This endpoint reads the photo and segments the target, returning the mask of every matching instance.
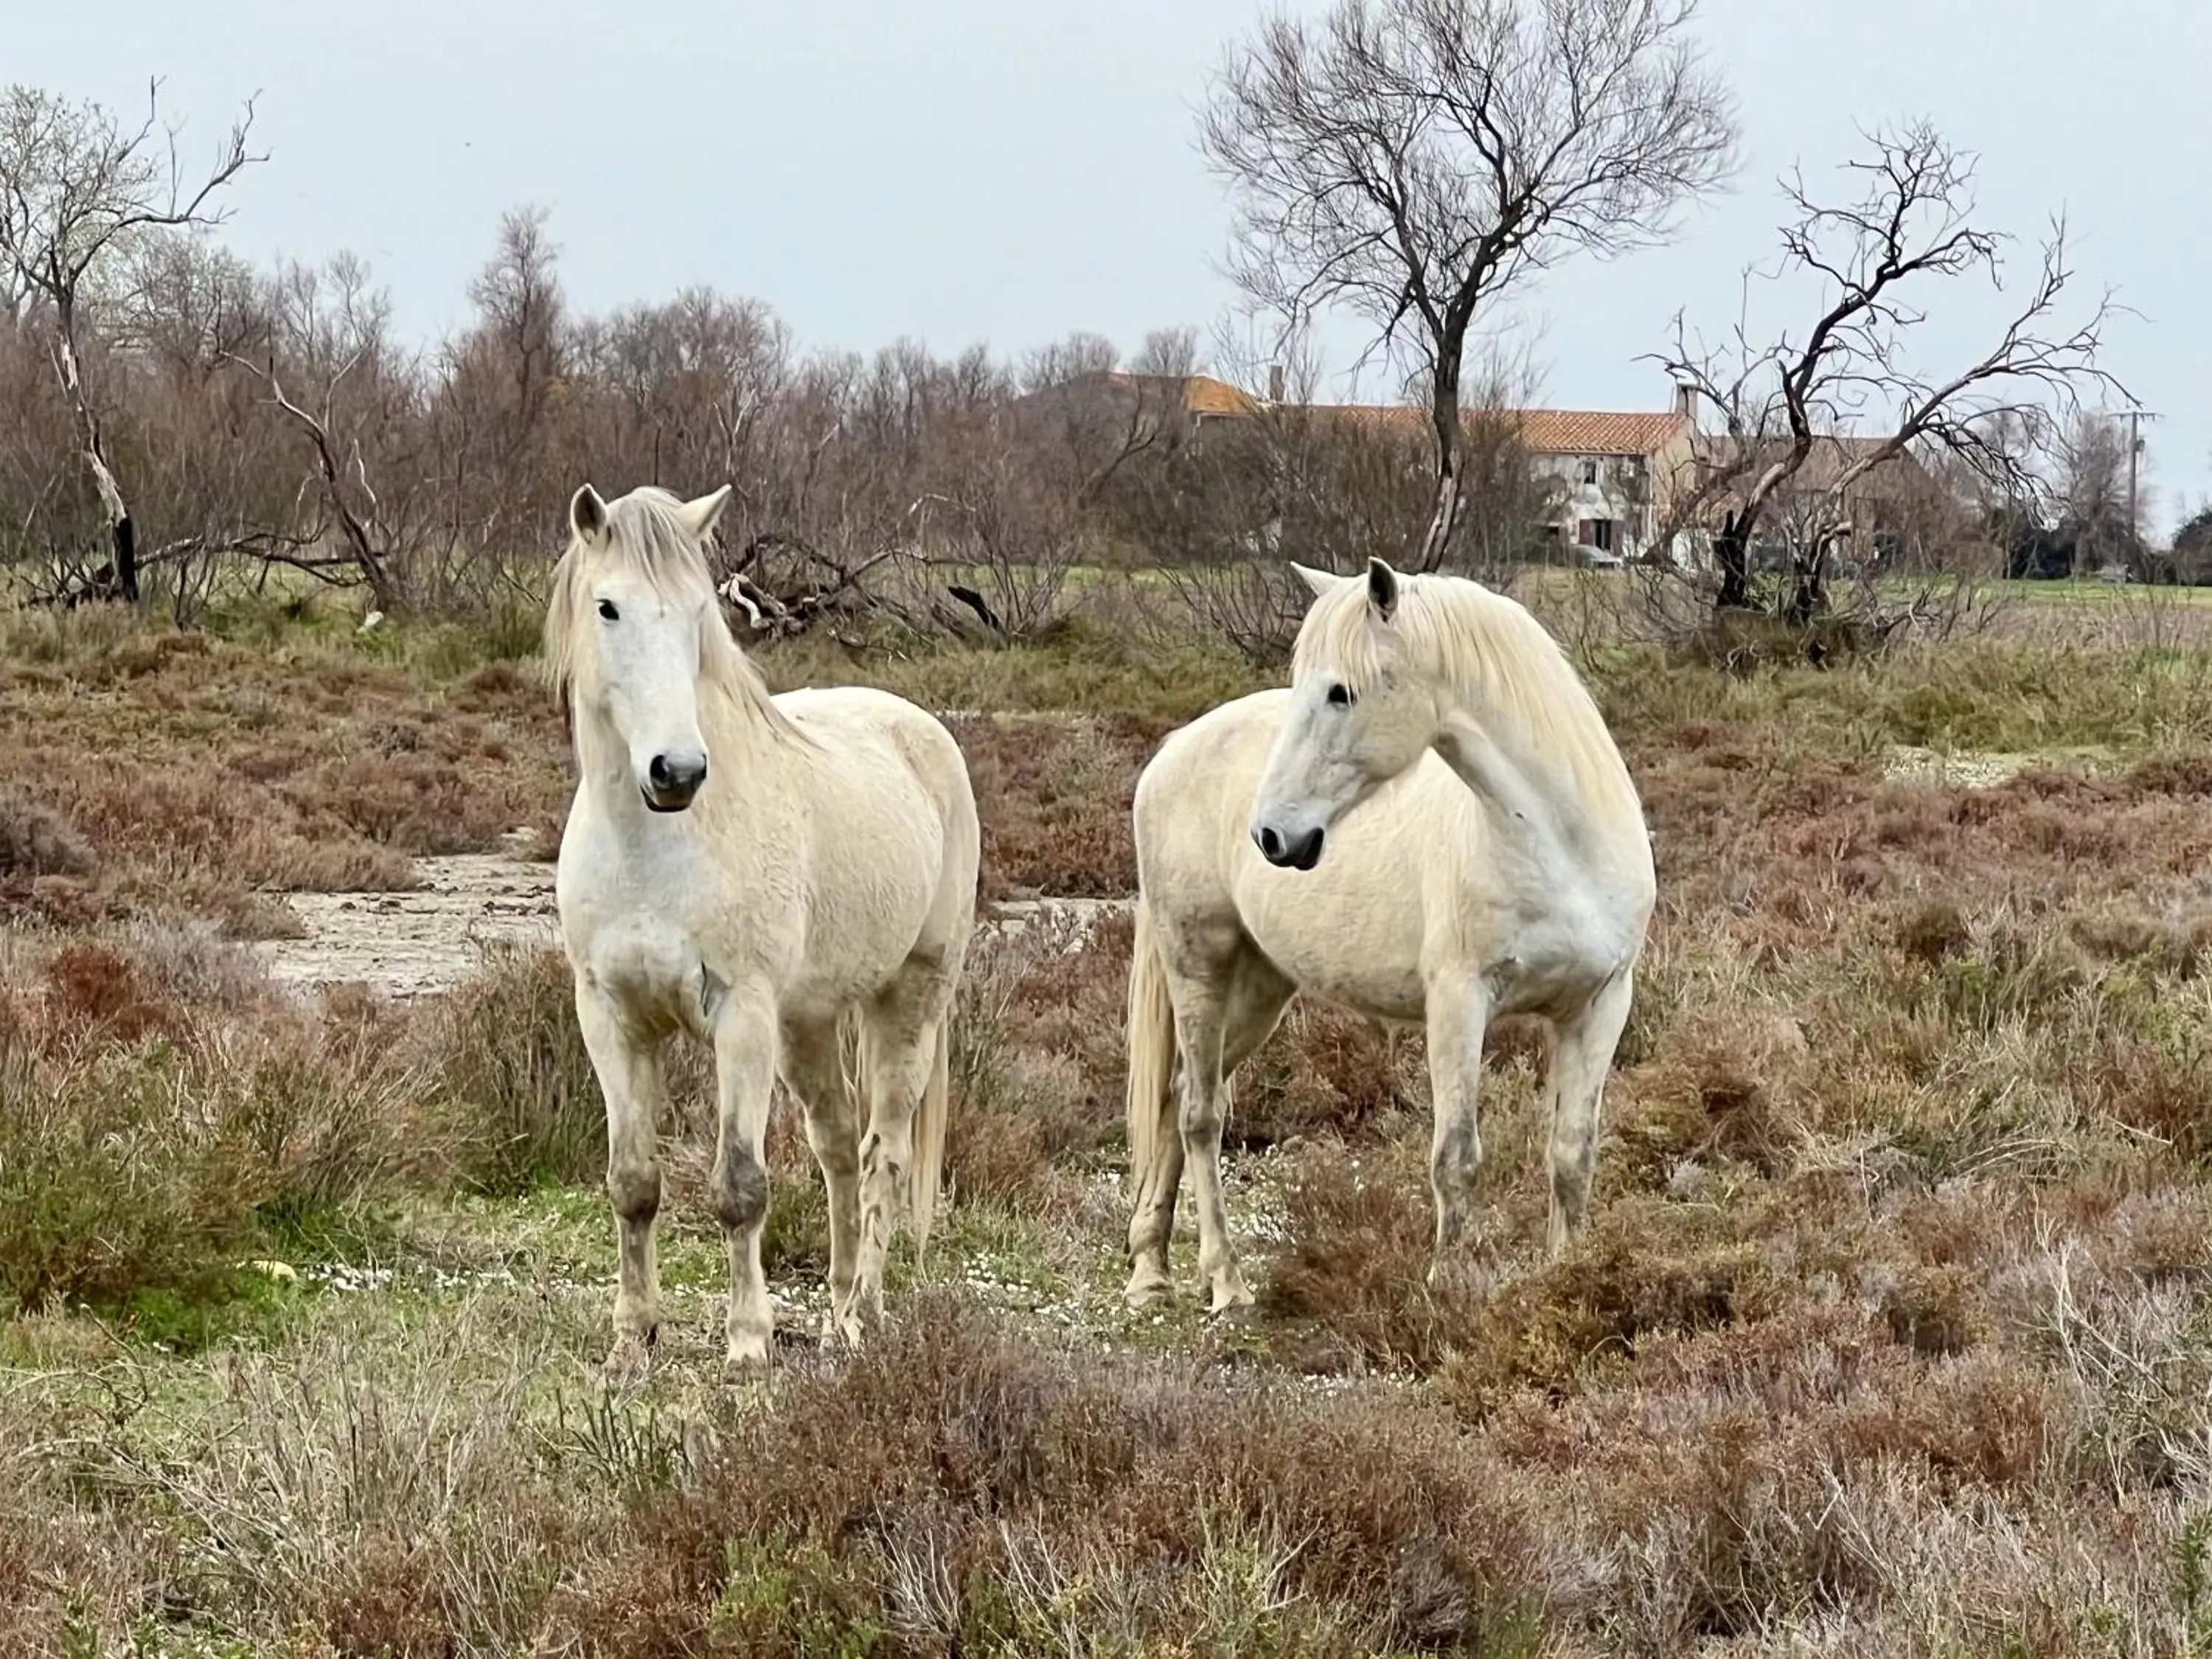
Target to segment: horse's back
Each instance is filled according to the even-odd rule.
[[[775,696],[775,702],[800,729],[821,739],[834,767],[865,774],[874,785],[895,785],[898,771],[908,772],[954,819],[964,817],[972,834],[975,812],[972,785],[963,751],[945,725],[929,711],[893,693],[863,685],[798,689]]]
[[[826,886],[888,898],[887,889],[903,885],[896,874],[925,848],[932,856],[931,932],[964,931],[972,920],[980,860],[980,821],[964,754],[942,720],[910,701],[872,687],[841,686],[800,689],[779,695],[774,702],[818,748],[810,765],[796,775],[811,793],[805,805],[814,822],[817,853]],[[817,893],[817,910],[841,908],[834,895]]]

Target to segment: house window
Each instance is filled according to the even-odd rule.
[[[1599,463],[1594,459],[1585,459],[1581,464],[1583,484],[1595,486],[1598,481]]]
[[[1579,521],[1577,538],[1579,544],[1608,554],[1613,550],[1615,536],[1615,521],[1609,519],[1587,519]]]

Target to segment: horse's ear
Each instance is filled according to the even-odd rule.
[[[596,549],[603,545],[606,532],[608,518],[606,505],[588,481],[579,489],[572,498],[569,514],[572,528],[577,538],[587,546]]]
[[[1316,599],[1323,597],[1339,584],[1340,579],[1330,573],[1314,569],[1293,561],[1291,567]]]
[[[1397,574],[1382,559],[1371,557],[1367,570],[1367,588],[1370,605],[1380,620],[1388,623],[1394,615],[1398,602],[1399,580]]]
[[[711,494],[685,503],[679,512],[695,539],[703,543],[710,536],[732,492],[732,486],[726,483]]]

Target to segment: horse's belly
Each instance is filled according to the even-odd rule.
[[[1322,872],[1285,872],[1256,868],[1240,884],[1239,907],[1246,930],[1270,960],[1303,990],[1380,1018],[1420,1020],[1425,1010],[1423,911],[1417,878],[1393,892],[1373,882],[1331,880]]]

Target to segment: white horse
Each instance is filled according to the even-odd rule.
[[[885,1248],[902,1200],[919,1249],[926,1242],[942,1164],[947,1103],[949,1014],[975,921],[979,858],[978,817],[962,750],[933,715],[886,692],[853,687],[771,695],[725,625],[702,549],[732,491],[690,501],[647,487],[606,504],[587,483],[571,500],[572,538],[552,580],[544,649],[570,715],[580,775],[559,857],[556,894],[580,1023],[606,1103],[608,1183],[621,1254],[610,1370],[642,1367],[660,1322],[653,1231],[662,1189],[655,1143],[665,1096],[659,1050],[679,1030],[713,1043],[720,1107],[711,1192],[731,1255],[726,1356],[739,1369],[766,1364],[774,1322],[759,1252],[769,1196],[763,1141],[778,1073],[799,1100],[830,1196],[830,1328],[850,1340],[880,1312]],[[857,1035],[859,1107],[849,1102],[841,1042]]]
[[[1200,1237],[1199,1266],[1216,1313],[1251,1301],[1229,1240],[1218,1168],[1226,1080],[1267,1036],[1299,990],[1390,1023],[1425,1023],[1434,1105],[1431,1170],[1437,1253],[1460,1240],[1480,1150],[1475,1103],[1486,1028],[1501,1014],[1540,1013],[1553,1022],[1550,1249],[1555,1256],[1583,1220],[1592,1177],[1601,1091],[1632,1002],[1632,982],[1656,895],[1652,855],[1638,794],[1593,700],[1553,639],[1520,605],[1469,580],[1398,574],[1376,560],[1363,579],[1298,569],[1316,596],[1296,641],[1291,685],[1227,702],[1169,736],[1139,777],[1133,811],[1140,890],[1128,996],[1127,1118],[1134,1188],[1127,1297],[1139,1306],[1170,1294],[1166,1249],[1182,1166],[1190,1165]]]

